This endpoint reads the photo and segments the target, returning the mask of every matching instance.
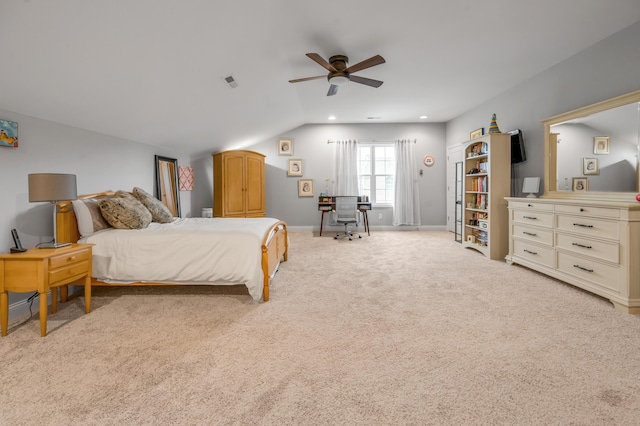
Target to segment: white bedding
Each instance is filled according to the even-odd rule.
[[[245,284],[254,300],[258,301],[262,298],[263,284],[263,275],[261,267],[261,245],[268,229],[279,220],[271,218],[180,218],[169,224],[151,223],[148,228],[137,230],[108,229],[100,231],[86,238],[82,238],[79,242],[93,244],[93,276],[102,282],[123,283],[151,281],[184,284]]]

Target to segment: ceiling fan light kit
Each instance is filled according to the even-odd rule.
[[[344,55],[335,55],[330,57],[329,61],[324,60],[318,53],[307,53],[306,55],[330,72],[326,77],[330,84],[330,87],[327,96],[332,96],[336,94],[339,86],[347,83],[351,81],[369,86],[375,88],[380,87],[383,83],[382,81],[351,75],[352,73],[384,63],[386,62],[383,57],[379,55],[374,56],[349,67],[347,67],[348,61],[348,57]],[[295,83],[323,78],[325,76],[315,76],[313,77],[302,78],[288,81],[291,83]]]

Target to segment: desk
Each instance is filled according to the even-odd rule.
[[[22,253],[0,254],[0,311],[1,335],[6,337],[8,322],[8,291],[17,292],[25,292],[38,291],[40,299],[40,326],[41,336],[46,336],[47,326],[47,294],[51,289],[52,301],[52,314],[57,312],[57,289],[83,278],[85,289],[85,312],[90,313],[92,260],[92,245],[84,244],[74,244],[63,248],[30,249]]]
[[[320,236],[322,236],[323,225],[324,217],[325,213],[329,212],[334,211],[336,206],[335,197],[327,197],[323,196],[319,197],[318,210],[322,212],[320,228]],[[368,235],[370,235],[369,225],[368,220],[368,211],[371,210],[371,202],[358,201],[357,207],[359,211],[363,213],[363,222],[364,228]]]

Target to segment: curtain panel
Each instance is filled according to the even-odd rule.
[[[414,159],[414,141],[404,140],[396,140],[394,143],[396,161],[395,176],[395,197],[393,219],[393,226],[408,225],[421,225],[420,214],[417,169]]]

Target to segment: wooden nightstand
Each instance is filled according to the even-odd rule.
[[[0,309],[1,331],[2,336],[7,336],[8,318],[8,291],[15,292],[25,292],[38,291],[40,298],[40,304],[39,308],[41,336],[46,336],[48,303],[47,302],[47,293],[52,289],[52,313],[57,313],[57,288],[74,282],[84,277],[86,314],[90,312],[92,260],[92,246],[88,244],[72,244],[72,245],[56,249],[50,248],[43,249],[35,248],[22,253],[0,254]]]

